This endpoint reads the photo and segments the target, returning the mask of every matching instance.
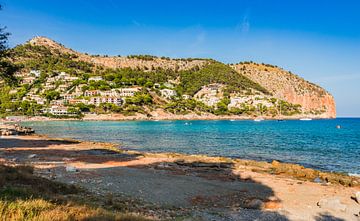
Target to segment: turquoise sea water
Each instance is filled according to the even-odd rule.
[[[255,121],[232,121],[228,120],[214,121],[126,121],[122,122],[108,121],[91,122],[77,121],[29,122],[23,124],[34,128],[36,132],[54,137],[72,138],[82,140],[114,142],[120,144],[123,148],[155,152],[178,152],[190,154],[204,154],[216,156],[234,157],[270,161],[275,159],[285,162],[295,163],[321,170],[360,174],[360,118],[340,118],[332,120],[320,120],[304,121],[294,120],[253,122]],[[336,125],[341,125],[341,129],[337,129]]]

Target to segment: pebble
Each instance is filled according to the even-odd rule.
[[[355,193],[355,198],[358,204],[360,204],[360,191],[359,191]]]
[[[29,156],[28,154],[28,159],[31,159],[36,157],[38,155],[36,154],[30,154]]]
[[[330,198],[326,199],[321,199],[317,204],[320,208],[329,209],[334,211],[338,211],[345,212],[347,208],[347,206],[341,202],[339,198]]]
[[[66,166],[65,170],[67,171],[65,172],[78,172],[78,171],[75,167],[71,166]]]
[[[259,199],[252,199],[248,204],[247,202],[246,208],[251,209],[261,209],[263,207],[264,203]]]

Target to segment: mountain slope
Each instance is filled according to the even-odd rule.
[[[160,58],[152,56],[130,56],[126,57],[120,56],[115,57],[91,55],[86,54],[77,52],[71,49],[67,48],[60,44],[48,38],[44,37],[35,37],[28,42],[32,45],[39,46],[44,46],[54,51],[58,51],[64,53],[72,54],[77,56],[76,60],[87,62],[97,65],[103,66],[107,68],[138,68],[150,70],[156,69],[158,68],[176,70],[188,70],[195,67],[199,66],[200,67],[208,63],[208,60],[204,59],[170,59],[164,57]]]
[[[301,105],[304,112],[313,113],[317,113],[326,118],[335,118],[336,114],[335,101],[332,95],[319,86],[305,80],[289,72],[275,66],[263,64],[258,64],[250,62],[244,62],[232,66],[237,72],[242,74],[261,85],[273,94],[276,98],[285,100],[288,102]]]
[[[303,117],[326,118],[336,117],[335,104],[333,97],[323,89],[291,73],[274,66],[245,62],[234,65],[227,65],[211,59],[175,59],[145,55],[139,55],[123,57],[119,56],[112,57],[108,56],[90,55],[72,50],[50,39],[43,37],[36,37],[23,44],[11,49],[11,61],[21,67],[17,75],[21,83],[17,88],[12,88],[2,92],[7,94],[11,90],[13,94],[2,101],[0,96],[0,114],[5,111],[27,111],[32,114],[50,106],[56,102],[78,111],[83,110],[99,113],[117,112],[127,114],[141,113],[151,117],[153,110],[159,110],[174,114],[182,115],[186,114],[235,115],[252,118],[259,116],[274,118],[285,116],[295,118]],[[122,100],[123,105],[100,105],[93,102],[96,96],[117,96],[117,100]],[[119,94],[123,90],[135,90],[138,92],[127,98]],[[88,91],[98,90],[97,95],[89,95]],[[68,97],[72,99],[75,105],[68,104]]]

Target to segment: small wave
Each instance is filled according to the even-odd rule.
[[[360,177],[360,174],[352,173],[348,173],[349,176],[358,177]]]

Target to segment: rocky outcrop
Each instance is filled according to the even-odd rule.
[[[321,118],[336,118],[336,110],[334,97],[321,87],[307,81],[291,73],[275,66],[269,65],[247,62],[245,63],[240,63],[232,66],[237,72],[242,74],[261,85],[270,92],[271,92],[274,97],[284,100],[290,103],[301,105],[304,113],[310,115],[316,115]]]
[[[197,67],[201,67],[209,62],[205,59],[174,59],[166,58],[152,57],[149,59],[143,59],[136,57],[110,56],[97,56],[81,53],[65,47],[65,46],[50,39],[45,37],[36,37],[27,42],[33,45],[40,46],[44,46],[54,51],[76,55],[75,60],[82,61],[94,64],[99,66],[103,66],[107,68],[130,68],[134,69],[139,68],[147,70],[154,70],[159,68],[163,69],[180,70],[188,70]]]

